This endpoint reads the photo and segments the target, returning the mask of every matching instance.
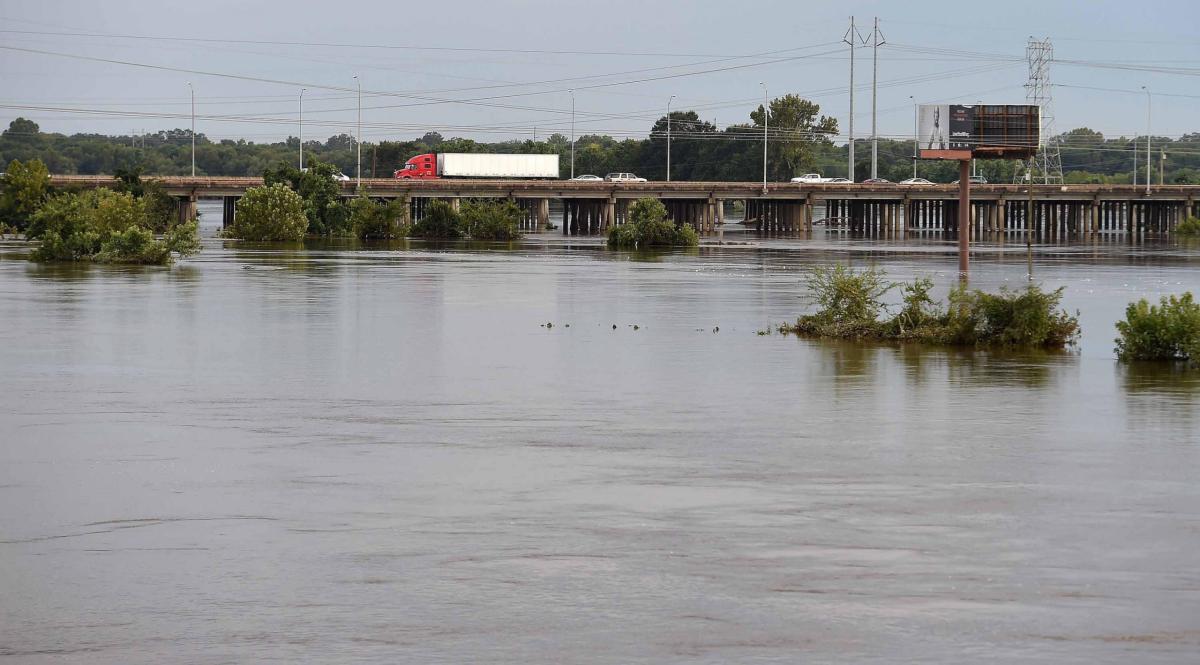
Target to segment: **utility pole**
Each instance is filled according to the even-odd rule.
[[[195,112],[194,89],[190,80],[187,84],[189,88],[191,100],[191,176],[195,178]]]
[[[358,106],[357,116],[356,163],[356,189],[361,190],[361,96],[361,81],[356,74],[354,77],[357,86]]]
[[[764,103],[763,108],[764,112],[763,116],[764,130],[763,155],[763,193],[767,193],[767,164],[768,132],[768,119],[769,115],[768,92],[764,82],[760,82],[760,86],[762,86],[764,91]]]
[[[575,100],[573,92],[573,89],[569,90],[571,98],[571,134],[570,157],[570,171],[571,179],[574,179],[575,175]]]
[[[879,21],[876,16],[874,23],[873,38],[873,68],[872,91],[872,147],[871,178],[874,179],[878,177],[877,167],[878,157],[877,112],[877,85],[878,63],[877,54],[878,46],[885,44],[879,31]]]
[[[854,125],[854,52],[859,36],[855,27],[853,15],[850,19],[850,27],[842,40],[850,46],[849,105],[849,134],[848,151],[849,155],[848,162],[848,178],[852,183],[855,179],[854,170],[855,164]]]
[[[302,172],[304,168],[303,157],[303,95],[307,88],[302,88],[299,95],[299,167]]]
[[[914,96],[910,95],[909,97],[910,101],[913,105],[914,111],[914,133],[913,154],[912,158],[913,164],[913,179],[917,178],[918,145],[919,140],[918,135],[918,110]]]
[[[1164,185],[1164,173],[1166,156],[1165,153],[1165,149],[1160,148],[1160,186]]]
[[[671,103],[676,96],[677,95],[672,95],[669,99],[667,105],[667,114],[666,118],[667,124],[666,155],[666,179],[668,183],[671,179],[670,162],[671,134],[671,110],[670,112]]]
[[[1151,165],[1151,102],[1152,98],[1150,90],[1145,85],[1141,88],[1146,91],[1147,97],[1147,131],[1146,164],[1147,171],[1146,178],[1146,194],[1149,195],[1150,193],[1152,174]]]

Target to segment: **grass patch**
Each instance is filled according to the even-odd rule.
[[[889,282],[883,272],[873,269],[858,271],[840,266],[815,268],[810,273],[807,285],[818,306],[817,312],[799,317],[795,323],[779,326],[780,333],[820,338],[896,342],[917,342],[960,347],[994,347],[1020,349],[1060,349],[1077,341],[1079,330],[1077,318],[1059,309],[1063,288],[1048,292],[1033,284],[1021,290],[1002,289],[998,294],[958,287],[952,290],[945,305],[931,299],[932,280],[920,279],[907,283]],[[883,297],[895,288],[902,291],[902,302],[896,315],[890,316]]]

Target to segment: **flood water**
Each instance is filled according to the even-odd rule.
[[[793,318],[810,306],[799,283],[805,267],[839,261],[884,267],[894,278],[931,275],[943,293],[956,277],[953,246],[940,241],[766,240],[648,257],[605,251],[599,241],[540,234],[513,245],[268,247],[206,239],[203,253],[169,269],[34,265],[19,242],[0,247],[0,662],[643,663],[855,662],[1195,663],[1200,643],[1200,377],[1153,367],[1122,367],[1112,357],[1113,324],[1131,299],[1200,289],[1200,248],[1116,242],[1037,248],[1035,278],[1048,287],[1067,286],[1065,307],[1080,312],[1083,342],[1072,354],[1008,355],[816,342],[755,332]],[[974,260],[973,285],[989,289],[1026,283],[1025,249],[983,244]]]

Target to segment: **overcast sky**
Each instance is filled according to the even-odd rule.
[[[880,136],[909,137],[914,123],[910,95],[918,102],[1025,102],[1025,49],[1029,36],[1052,38],[1057,60],[1051,67],[1057,131],[1085,125],[1114,136],[1145,132],[1147,99],[1140,86],[1153,90],[1153,132],[1161,137],[1200,131],[1200,42],[1193,33],[1200,20],[1200,3],[1193,1],[986,2],[679,2],[608,0],[603,2],[463,0],[449,2],[294,0],[288,2],[91,0],[3,0],[0,14],[0,123],[27,116],[49,131],[121,134],[189,126],[188,80],[196,90],[197,130],[212,137],[275,141],[297,133],[298,90],[305,85],[305,139],[354,131],[356,116],[355,74],[361,77],[364,140],[411,138],[431,130],[483,140],[570,132],[571,88],[575,88],[576,132],[643,137],[674,94],[673,110],[693,109],[722,126],[746,121],[765,84],[772,96],[793,92],[811,98],[838,119],[843,137],[849,129],[849,47],[841,42],[854,13],[863,39],[870,41],[872,19],[878,16],[885,45],[879,48],[878,124]],[[856,50],[855,136],[871,133],[871,47]]]

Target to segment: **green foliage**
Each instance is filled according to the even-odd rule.
[[[354,236],[363,240],[404,238],[409,232],[407,199],[393,199],[385,203],[375,201],[365,196],[359,196],[349,204],[349,224]]]
[[[1179,224],[1175,229],[1175,233],[1181,236],[1189,237],[1196,236],[1200,236],[1200,218],[1194,217],[1188,217],[1185,221]]]
[[[1187,361],[1194,366],[1200,366],[1200,304],[1195,302],[1191,293],[1187,292],[1180,296],[1162,297],[1158,306],[1150,305],[1144,298],[1127,306],[1125,320],[1116,323],[1119,336],[1116,340],[1116,354],[1121,361],[1150,360],[1178,360]]]
[[[309,159],[303,172],[285,163],[278,164],[275,168],[263,171],[264,185],[284,184],[300,195],[304,203],[304,212],[308,221],[307,233],[315,235],[345,235],[351,231],[350,215],[346,205],[341,200],[341,185],[333,176],[338,170],[336,166],[316,159]]]
[[[221,231],[224,237],[258,241],[302,241],[309,226],[309,220],[305,215],[305,205],[302,197],[282,182],[250,189],[237,201],[234,223]]]
[[[146,228],[134,225],[123,230],[109,233],[101,243],[100,251],[92,258],[96,261],[103,263],[143,264],[161,265],[170,261],[170,250],[164,242],[155,239],[153,232]]]
[[[429,202],[425,215],[411,226],[409,236],[427,239],[454,239],[461,238],[465,232],[462,216],[453,208],[451,204],[440,200],[434,200]]]
[[[131,193],[97,189],[81,193],[62,193],[48,200],[32,217],[27,234],[28,239],[40,239],[41,243],[32,254],[32,260],[43,262],[92,260],[97,262],[165,265],[171,262],[173,252],[183,256],[199,252],[198,226],[194,221],[166,229],[164,240],[156,240],[145,210],[144,200],[136,199]]]
[[[503,201],[463,202],[461,212],[465,233],[475,240],[514,240],[520,238],[519,224],[523,214],[519,207],[513,200]]]
[[[36,158],[23,163],[14,159],[8,166],[0,183],[0,221],[19,230],[26,229],[33,215],[46,199],[49,193],[49,172],[45,164]]]
[[[117,182],[115,191],[128,193],[142,201],[147,222],[152,230],[161,233],[165,232],[172,226],[178,210],[178,202],[167,193],[163,185],[155,180],[146,181],[141,178],[143,166],[136,166],[128,168],[122,167],[114,170],[114,178]]]
[[[901,284],[888,282],[882,273],[873,268],[857,272],[840,265],[832,268],[822,267],[811,271],[807,285],[818,306],[816,313],[799,317],[795,324],[780,326],[780,332],[806,336],[885,341],[916,341],[956,346],[1059,349],[1075,342],[1079,331],[1077,318],[1059,309],[1063,288],[1047,293],[1035,284],[1021,290],[1003,289],[996,295],[960,286],[950,292],[948,308],[931,299],[932,280],[923,279]],[[888,310],[882,297],[896,286],[902,291],[902,303],[899,312],[888,320],[879,318]]]
[[[667,218],[666,208],[661,201],[651,198],[644,198],[636,201],[630,208],[627,223],[610,227],[607,238],[607,243],[610,248],[623,249],[642,249],[670,247],[691,247],[699,244],[699,236],[692,227],[685,225],[677,225]]]

